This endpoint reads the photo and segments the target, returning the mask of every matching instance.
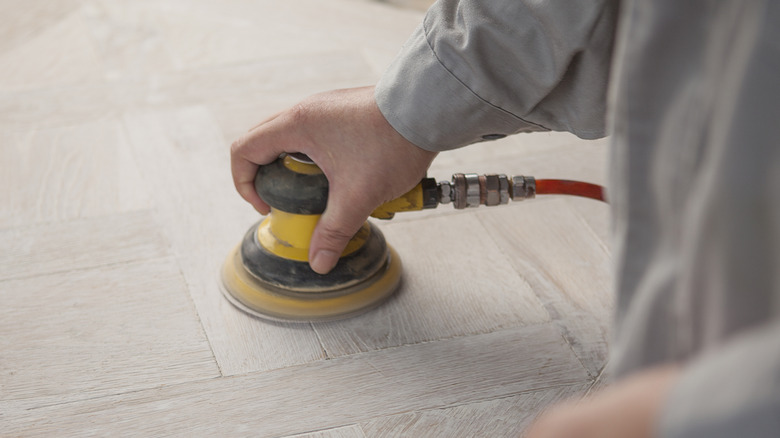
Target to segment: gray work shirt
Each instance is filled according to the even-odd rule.
[[[780,2],[741,0],[703,1],[658,0],[438,1],[377,85],[376,96],[381,112],[402,135],[424,149],[442,151],[503,135],[544,130],[569,131],[585,139],[611,134],[611,181],[608,194],[612,208],[617,309],[610,364],[618,378],[653,364],[686,362],[684,373],[664,407],[658,428],[662,437],[776,437],[780,435],[780,202]]]

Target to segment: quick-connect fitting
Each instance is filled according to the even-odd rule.
[[[513,201],[522,201],[522,200],[535,198],[536,194],[536,181],[534,177],[526,176],[514,176],[512,179],[512,183],[510,187],[510,196]]]
[[[507,204],[510,199],[517,201],[535,197],[535,181],[533,177],[517,176],[510,178],[503,174],[492,174],[484,175],[457,173],[453,175],[452,181],[442,181],[438,183],[438,192],[441,204],[453,203],[456,209],[474,208],[480,205],[493,206]]]

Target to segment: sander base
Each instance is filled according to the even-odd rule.
[[[339,288],[337,284],[325,291],[302,291],[280,287],[263,280],[249,272],[245,266],[240,244],[231,251],[222,267],[220,288],[225,297],[236,307],[252,315],[265,319],[280,322],[315,322],[339,320],[358,315],[374,308],[388,299],[399,286],[401,275],[401,263],[398,255],[393,248],[388,245],[382,266],[370,276],[354,283]]]

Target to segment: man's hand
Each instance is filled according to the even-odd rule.
[[[578,402],[568,402],[552,408],[541,415],[526,433],[526,438],[648,438],[657,436],[656,425],[662,406],[681,370],[675,366],[666,366],[648,370],[627,378],[602,391]]]
[[[269,208],[255,192],[254,181],[258,166],[271,163],[283,152],[300,152],[309,156],[323,171],[329,182],[328,204],[312,236],[309,258],[312,269],[319,273],[327,273],[334,267],[347,243],[374,209],[380,205],[405,193],[416,185],[424,176],[436,153],[423,150],[406,140],[386,121],[375,102],[373,86],[328,92],[313,96],[291,108],[277,114],[261,123],[231,146],[231,164],[234,182],[239,194],[262,214],[268,214]]]

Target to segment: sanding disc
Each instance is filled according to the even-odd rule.
[[[401,262],[396,252],[388,244],[383,265],[370,276],[340,289],[337,285],[325,291],[298,291],[276,286],[253,275],[248,271],[242,258],[241,244],[231,251],[223,266],[221,273],[221,289],[226,298],[234,305],[247,313],[266,319],[285,322],[306,322],[339,320],[357,315],[372,309],[388,299],[399,286],[401,275]]]

